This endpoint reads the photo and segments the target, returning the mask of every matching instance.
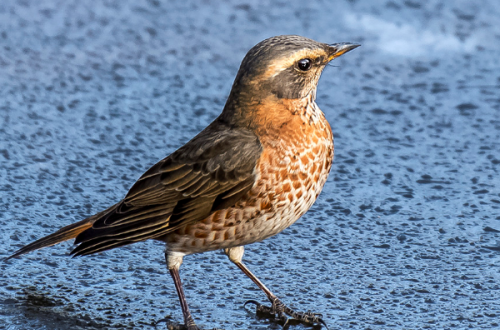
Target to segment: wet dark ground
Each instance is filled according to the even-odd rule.
[[[168,2],[152,1],[106,1],[100,4],[81,1],[2,1],[0,8],[0,257],[5,257],[24,244],[92,214],[119,200],[143,171],[187,141],[217,116],[224,104],[240,62],[247,50],[267,36],[296,33],[325,42],[349,41],[362,43],[362,47],[340,58],[324,71],[318,91],[318,102],[331,124],[335,135],[336,155],[331,175],[317,203],[300,221],[276,237],[247,247],[245,261],[271,289],[293,308],[322,312],[331,329],[494,329],[500,326],[500,34],[500,5],[494,1],[404,1],[244,2],[188,1]],[[180,322],[182,318],[174,287],[164,265],[162,243],[147,242],[89,257],[73,259],[66,257],[72,244],[66,243],[0,264],[0,329],[150,329],[153,322],[166,316]],[[248,299],[266,300],[263,294],[219,252],[186,257],[181,273],[193,314],[203,328],[246,329],[280,329],[278,325],[257,318],[241,306]]]

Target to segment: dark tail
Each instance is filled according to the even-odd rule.
[[[56,232],[40,239],[23,247],[17,251],[12,255],[4,259],[4,261],[14,258],[35,250],[54,245],[61,242],[74,238],[79,234],[92,226],[92,221],[88,221],[92,218],[88,218],[73,224],[67,226],[62,228]]]

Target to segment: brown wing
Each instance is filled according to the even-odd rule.
[[[117,204],[115,209],[95,221],[92,226],[76,237],[75,243],[81,244],[72,251],[75,256],[90,254],[148,239],[159,237],[186,224],[202,220],[217,210],[234,205],[255,183],[255,168],[262,151],[260,141],[254,133],[246,129],[230,128],[216,121],[181,148],[149,169],[134,185],[123,200]]]

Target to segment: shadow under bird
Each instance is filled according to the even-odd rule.
[[[280,232],[300,218],[314,203],[327,179],[334,156],[333,136],[329,123],[315,102],[317,83],[324,68],[333,59],[359,46],[351,43],[324,44],[301,36],[287,35],[268,38],[251,48],[243,60],[222,113],[206,128],[186,144],[149,169],[132,187],[123,200],[101,212],[81,221],[65,227],[20,249],[8,259],[74,238],[78,246],[70,253],[74,256],[83,256],[150,239],[166,242],[166,263],[175,285],[183,312],[185,327],[189,330],[199,329],[192,318],[182,287],[179,270],[185,255],[222,249],[232,262],[239,268],[264,292],[271,303],[270,307],[255,303],[258,311],[272,315],[287,324],[289,320],[312,324],[325,324],[321,315],[310,312],[296,312],[284,305],[242,262],[245,245],[263,240]]]

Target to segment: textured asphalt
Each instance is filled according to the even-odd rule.
[[[154,163],[181,146],[217,116],[223,106],[240,62],[247,50],[262,39],[278,34],[298,34],[329,43],[345,41],[362,43],[362,47],[332,62],[321,77],[317,102],[330,121],[335,137],[335,161],[326,187],[309,213],[282,234],[247,247],[244,260],[269,288],[294,309],[321,312],[331,329],[497,329],[500,325],[500,26],[500,5],[495,1],[264,1],[63,1],[5,0],[0,5],[0,257],[6,257],[22,245],[101,210],[121,199],[137,178]],[[0,329],[150,329],[155,320],[167,317],[179,322],[183,320],[173,284],[165,268],[162,243],[146,242],[89,257],[68,259],[71,243],[65,243],[0,264]],[[248,298],[265,302],[265,296],[220,253],[216,252],[186,257],[181,272],[193,316],[204,329],[279,329],[281,327],[242,308]]]

